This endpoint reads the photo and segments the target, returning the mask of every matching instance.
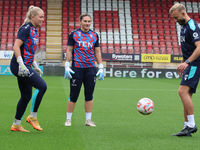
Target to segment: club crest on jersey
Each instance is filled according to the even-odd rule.
[[[81,33],[82,32],[78,31],[78,36],[81,37]]]
[[[188,75],[185,75],[184,78],[184,80],[187,80],[188,79]]]
[[[93,35],[91,34],[89,34],[92,39],[93,37]]]

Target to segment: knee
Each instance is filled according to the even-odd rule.
[[[188,94],[190,90],[190,87],[182,85],[179,87],[179,88],[178,92],[179,96],[184,96]]]
[[[179,89],[178,92],[179,96],[181,97],[185,95],[186,94],[188,94],[186,93],[188,92],[183,89]]]
[[[93,93],[91,92],[87,92],[89,93],[85,93],[85,101],[89,101],[93,100]]]
[[[38,88],[39,92],[45,93],[47,89],[47,87],[46,83],[41,84],[40,86],[38,86],[37,90]]]
[[[85,97],[85,101],[92,101],[93,100],[93,96],[92,95],[88,95],[86,96]]]
[[[68,101],[75,103],[77,102],[77,97],[73,98],[75,97],[70,97],[69,96]]]
[[[42,83],[38,89],[40,90],[38,91],[41,91],[46,92],[47,88],[47,86],[45,82],[43,85]]]
[[[183,90],[179,89],[178,92],[178,93],[180,97],[183,93]]]

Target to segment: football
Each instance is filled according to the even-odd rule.
[[[143,98],[139,100],[137,104],[137,108],[140,113],[144,115],[148,115],[152,113],[154,109],[154,104],[152,100],[148,98]]]

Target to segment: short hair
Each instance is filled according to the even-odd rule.
[[[89,16],[91,19],[91,16],[87,13],[83,13],[85,14],[81,14],[79,18],[80,20],[81,22],[83,18],[84,17]]]
[[[186,11],[186,9],[184,5],[179,3],[174,4],[170,9],[169,12],[171,15],[173,11],[178,10],[179,12]]]

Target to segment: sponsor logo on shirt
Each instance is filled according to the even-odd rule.
[[[80,47],[82,45],[84,47],[88,47],[86,46],[93,47],[93,43],[82,41],[77,41]]]
[[[199,39],[198,33],[196,32],[193,33],[194,40]]]
[[[27,29],[29,27],[29,23],[26,27],[25,25],[25,29]]]
[[[185,36],[180,36],[180,42],[185,42]]]

